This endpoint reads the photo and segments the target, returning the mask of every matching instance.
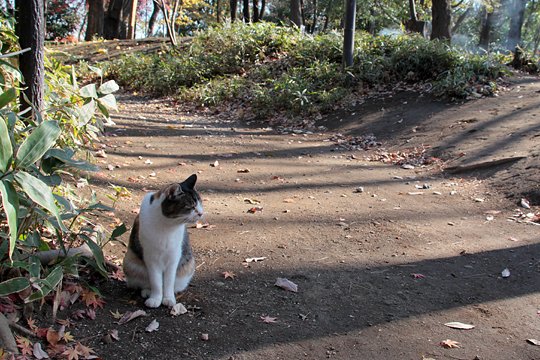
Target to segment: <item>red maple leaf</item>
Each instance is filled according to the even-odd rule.
[[[424,279],[425,277],[425,275],[418,273],[411,273],[411,276],[415,279]]]
[[[16,336],[16,340],[17,346],[21,351],[22,355],[33,355],[33,346],[29,339],[21,336]]]
[[[77,348],[68,347],[62,354],[63,355],[69,360],[77,360],[79,359],[79,355],[82,355]]]

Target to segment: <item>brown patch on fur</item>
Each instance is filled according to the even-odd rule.
[[[176,277],[178,278],[182,278],[187,276],[191,276],[194,274],[195,270],[195,260],[193,256],[191,256],[189,260],[185,263],[181,264],[182,265],[177,268]]]
[[[154,193],[155,198],[159,199],[162,195],[169,196],[175,193],[177,188],[179,187],[179,184],[173,183],[174,184],[170,184],[162,188]]]
[[[148,286],[147,271],[143,260],[138,257],[130,248],[125,255],[123,263],[123,271],[126,276],[126,280],[128,287],[137,288],[142,288]]]

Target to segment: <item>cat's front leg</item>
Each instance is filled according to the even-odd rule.
[[[164,270],[163,281],[164,286],[163,291],[163,297],[162,304],[169,307],[173,307],[176,303],[174,288],[175,283],[176,271],[176,266],[169,266]]]
[[[163,290],[163,278],[162,273],[157,267],[153,266],[147,266],[148,276],[150,284],[150,296],[145,302],[145,306],[152,308],[156,308],[160,306],[162,302]]]

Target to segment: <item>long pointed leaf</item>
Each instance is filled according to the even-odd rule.
[[[16,181],[22,188],[25,193],[36,203],[46,209],[55,216],[58,221],[59,225],[63,231],[67,230],[63,224],[51,190],[44,182],[24,171],[19,171],[14,176]]]
[[[30,286],[30,283],[28,279],[24,277],[16,277],[0,283],[0,297],[3,297],[24,290]]]
[[[59,284],[63,277],[63,271],[62,266],[56,266],[49,274],[45,279],[38,281],[41,289],[32,294],[24,302],[31,302],[42,298],[48,295],[51,291],[55,289],[58,284]]]
[[[8,128],[4,119],[0,118],[0,172],[6,172],[9,167],[11,163],[13,152],[12,146],[9,135]]]
[[[18,227],[17,223],[19,204],[19,199],[15,189],[11,183],[7,181],[3,180],[0,183],[0,192],[2,196],[2,202],[3,208],[6,214],[9,229],[10,233],[9,244],[9,251],[8,253],[11,260],[11,258],[17,241]]]
[[[25,168],[39,160],[48,149],[52,147],[61,133],[61,129],[56,121],[45,121],[35,128],[28,138],[23,143],[19,149],[16,156],[16,166],[20,168]]]
[[[89,238],[85,238],[86,242],[90,248],[94,257],[97,267],[99,271],[103,276],[107,277],[107,271],[105,265],[105,260],[101,247],[91,239]]]

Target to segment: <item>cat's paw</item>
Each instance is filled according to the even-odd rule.
[[[162,304],[169,307],[172,307],[176,305],[176,299],[173,297],[166,297],[162,299]]]
[[[142,289],[141,292],[141,296],[146,299],[147,298],[150,296],[151,292],[151,290],[149,289]]]
[[[145,305],[150,308],[156,308],[160,306],[161,304],[161,299],[159,298],[150,297],[145,301]]]

